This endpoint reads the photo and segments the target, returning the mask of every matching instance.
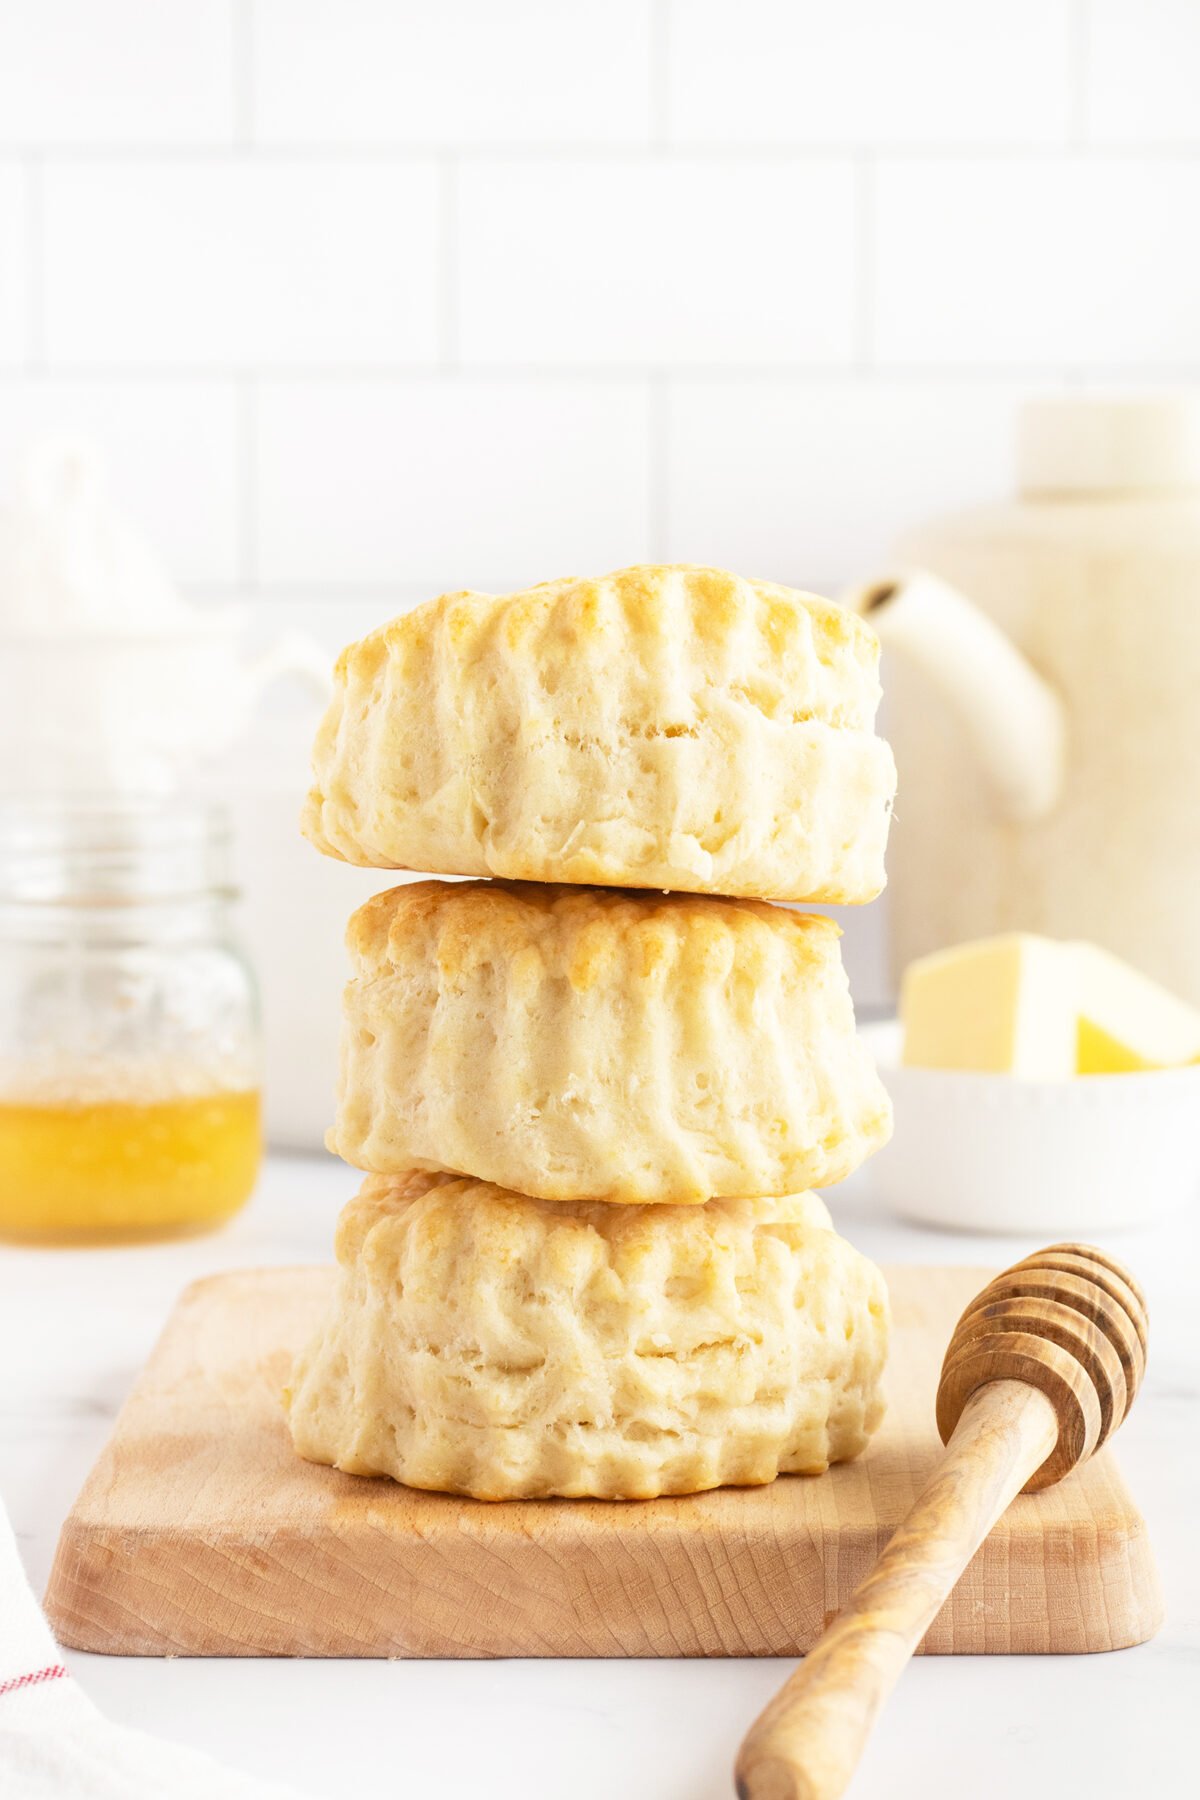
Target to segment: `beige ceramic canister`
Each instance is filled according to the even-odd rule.
[[[893,973],[932,948],[1008,929],[1092,938],[1200,1004],[1200,402],[1174,397],[1048,399],[1027,405],[1020,420],[1017,497],[978,507],[907,534],[897,547],[897,573],[856,590],[849,603],[868,613],[884,644],[888,726],[900,773],[889,859]]]

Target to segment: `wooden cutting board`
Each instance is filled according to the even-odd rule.
[[[373,1656],[377,1657],[793,1655],[809,1647],[868,1567],[909,1504],[938,1448],[932,1413],[937,1374],[955,1319],[986,1278],[982,1271],[903,1267],[888,1271],[895,1319],[887,1422],[862,1459],[818,1477],[784,1477],[771,1486],[644,1502],[474,1502],[346,1475],[299,1461],[292,1450],[278,1400],[293,1353],[318,1317],[332,1275],[324,1269],[247,1271],[213,1277],[186,1290],[63,1529],[45,1602],[58,1636],[70,1647],[121,1654]],[[1016,1500],[975,1559],[923,1643],[927,1653],[1097,1652],[1143,1642],[1160,1623],[1158,1586],[1144,1525],[1107,1450],[1048,1492]]]

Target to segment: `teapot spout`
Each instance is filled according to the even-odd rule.
[[[868,619],[882,641],[922,669],[960,719],[1001,816],[1016,822],[1035,821],[1051,813],[1061,796],[1065,771],[1066,715],[1061,697],[1032,667],[994,622],[956,589],[927,571],[916,570],[860,586],[845,603]]]

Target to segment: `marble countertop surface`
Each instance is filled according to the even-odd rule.
[[[285,1780],[321,1800],[363,1788],[381,1794],[464,1800],[728,1800],[732,1757],[741,1734],[790,1666],[780,1661],[490,1662],[143,1660],[68,1653],[66,1659],[81,1684],[112,1717],[203,1748],[229,1764]],[[856,1800],[914,1800],[970,1794],[974,1800],[1153,1795],[1159,1800],[1196,1792],[1191,1732],[1200,1691],[1200,1352],[1197,1209],[1184,1220],[1106,1241],[1143,1279],[1153,1312],[1151,1360],[1144,1388],[1117,1446],[1130,1485],[1148,1520],[1165,1591],[1167,1622],[1151,1644],[1107,1656],[1046,1658],[931,1658],[911,1664],[879,1726],[853,1789]],[[329,1159],[272,1157],[251,1206],[220,1234],[163,1245],[87,1251],[0,1249],[0,1483],[34,1587],[43,1588],[61,1523],[180,1289],[196,1277],[228,1267],[328,1261],[334,1217],[354,1177]],[[833,1203],[837,1226],[876,1260],[1004,1265],[1038,1246],[1029,1240],[954,1236],[902,1224],[884,1214],[861,1180],[842,1188]]]

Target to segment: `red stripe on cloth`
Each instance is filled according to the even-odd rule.
[[[6,1693],[60,1678],[66,1678],[69,1671],[62,1665],[51,1665],[38,1670],[25,1673],[0,1682],[0,1697]]]

